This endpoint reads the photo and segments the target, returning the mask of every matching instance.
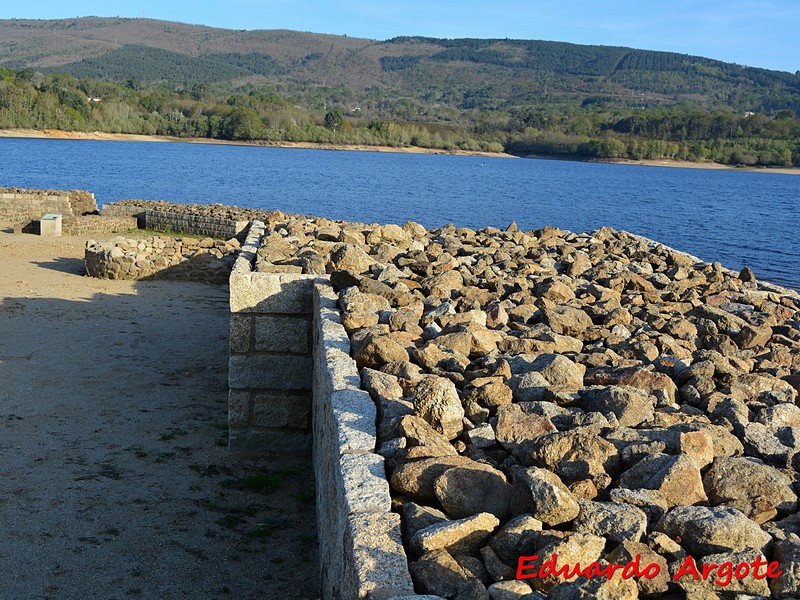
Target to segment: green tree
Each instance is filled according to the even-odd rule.
[[[337,128],[341,127],[344,121],[344,116],[341,110],[337,108],[334,108],[326,113],[324,121],[326,128],[331,129],[335,133]]]

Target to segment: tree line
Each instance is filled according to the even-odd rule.
[[[198,81],[181,84],[145,83],[130,78],[125,83],[78,78],[63,74],[45,74],[28,69],[18,70],[0,69],[0,128],[54,129],[251,141],[287,141],[408,147],[547,155],[595,159],[620,159],[671,158],[717,162],[735,165],[800,166],[800,122],[793,110],[780,109],[771,114],[739,113],[724,109],[706,110],[688,103],[665,107],[620,107],[599,97],[570,102],[562,97],[550,104],[543,100],[513,106],[477,101],[480,90],[472,93],[473,101],[461,110],[442,106],[437,100],[411,99],[375,92],[366,98],[363,111],[352,109],[353,94],[344,90],[316,90],[303,94],[281,94],[272,89],[247,85],[235,89],[225,85]],[[253,58],[243,55],[235,57],[245,62]]]

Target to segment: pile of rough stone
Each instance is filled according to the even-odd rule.
[[[417,224],[374,226],[273,215],[258,257],[259,270],[331,274],[363,382],[378,406],[379,453],[385,457],[396,509],[401,513],[411,572],[419,592],[460,599],[688,597],[795,598],[800,588],[800,515],[796,512],[800,463],[800,295],[756,281],[749,268],[738,274],[624,232],[604,228],[584,235],[548,228],[532,232],[447,227],[429,231]],[[578,565],[595,570],[569,579],[557,567]],[[648,576],[609,568],[636,563]],[[701,563],[718,565],[703,576]]]
[[[132,239],[117,237],[105,242],[87,241],[85,252],[85,264],[87,272],[90,276],[101,278],[135,280],[149,278],[171,278],[222,284],[226,283],[240,247],[239,241],[235,238],[226,241],[209,238],[199,239],[186,237],[176,238],[152,237],[144,239]]]
[[[171,213],[175,214],[199,216],[244,221],[260,220],[265,221],[273,218],[274,212],[260,209],[246,208],[230,205],[217,203],[209,204],[181,204],[160,200],[147,200],[129,199],[107,203],[106,206],[110,205],[122,207],[128,206],[137,208]]]

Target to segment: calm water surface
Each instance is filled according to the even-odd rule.
[[[94,192],[99,203],[128,198],[159,199],[183,203],[225,203],[364,222],[399,223],[412,219],[430,228],[448,223],[476,228],[487,226],[504,227],[514,220],[524,229],[554,226],[575,231],[590,231],[605,225],[650,237],[676,248],[737,270],[747,264],[763,279],[800,289],[800,177],[765,173],[616,165],[559,161],[268,148],[201,144],[21,139],[0,139],[0,186],[61,189],[84,189]]]

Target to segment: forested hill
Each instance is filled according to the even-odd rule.
[[[527,40],[447,39],[404,37],[381,41],[281,30],[244,31],[145,19],[87,17],[67,20],[0,20],[0,127],[49,127],[244,139],[279,139],[513,151],[519,153],[568,154],[603,158],[672,156],[743,164],[786,165],[799,164],[800,75],[732,64],[690,55],[623,48]]]
[[[625,106],[640,104],[667,104],[688,100],[707,108],[726,106],[738,111],[800,110],[800,75],[731,64],[700,57],[626,48],[524,40],[446,39],[403,37],[380,41],[278,30],[238,31],[146,19],[86,18],[68,20],[0,20],[0,66],[66,72],[80,78],[96,79],[182,82],[259,81],[339,89],[363,104],[368,93],[378,91],[407,98],[419,104],[440,103],[453,107],[494,109],[568,99],[583,102],[609,102]]]

